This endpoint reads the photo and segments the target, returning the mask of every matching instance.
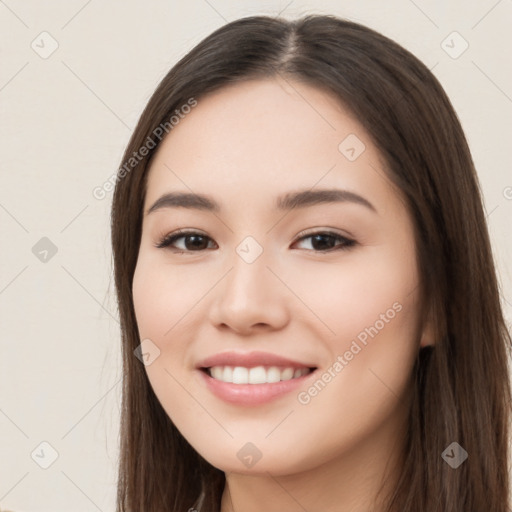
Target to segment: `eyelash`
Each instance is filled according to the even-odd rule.
[[[340,250],[347,250],[356,245],[356,241],[340,235],[337,233],[329,231],[317,231],[304,235],[304,232],[299,233],[296,243],[318,235],[327,235],[334,238],[338,241],[342,241],[343,243],[326,250],[316,250],[312,249],[313,252],[320,253],[328,253]],[[168,248],[178,254],[198,252],[202,252],[202,250],[194,251],[189,250],[185,251],[169,247],[180,238],[185,238],[188,236],[198,236],[211,239],[207,236],[199,232],[183,230],[178,230],[178,231],[165,236],[154,246],[157,248]]]

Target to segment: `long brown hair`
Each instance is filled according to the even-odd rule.
[[[310,15],[297,20],[260,16],[243,18],[227,24],[211,34],[188,53],[164,76],[143,112],[128,145],[117,178],[112,207],[111,227],[115,280],[121,324],[124,378],[122,402],[117,512],[183,512],[194,506],[200,493],[204,492],[203,512],[218,512],[226,475],[205,461],[176,429],[153,392],[143,366],[133,353],[140,343],[134,311],[131,287],[140,243],[147,170],[164,132],[172,130],[169,120],[177,110],[212,91],[241,80],[278,76],[299,81],[333,93],[363,124],[382,156],[389,178],[402,191],[413,220],[425,315],[430,314],[435,324],[435,345],[421,349],[414,368],[415,384],[404,457],[399,480],[388,500],[387,512],[441,512],[480,511],[508,512],[509,489],[508,444],[511,397],[508,362],[511,340],[503,317],[496,274],[477,176],[468,145],[456,113],[439,82],[425,65],[398,44],[365,26],[332,16]],[[468,452],[468,459],[455,470],[443,460],[442,453],[454,441]],[[148,154],[132,160],[144,145]]]

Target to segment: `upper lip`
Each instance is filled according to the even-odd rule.
[[[235,352],[229,352],[219,353],[212,356],[208,357],[197,364],[197,368],[210,368],[216,366],[240,366],[249,368],[259,366],[276,366],[298,368],[315,368],[314,365],[293,360],[275,354],[256,351],[247,353]]]

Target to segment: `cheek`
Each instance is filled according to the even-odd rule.
[[[193,314],[193,306],[200,298],[199,292],[204,294],[208,287],[203,291],[198,281],[190,282],[190,278],[176,266],[172,267],[153,261],[144,253],[137,263],[132,286],[134,308],[140,340],[149,339],[158,348],[153,348],[153,361],[144,368],[151,385],[162,406],[173,421],[181,426],[180,418],[187,418],[194,405],[182,388],[184,364],[188,342],[195,327],[191,324],[198,321]]]
[[[306,416],[324,417],[327,410],[332,418],[344,422],[343,437],[354,439],[366,435],[389,417],[408,389],[412,370],[419,346],[418,318],[418,279],[413,251],[390,251],[368,253],[368,258],[354,258],[354,264],[337,272],[326,270],[322,292],[317,291],[309,295],[320,316],[333,332],[323,338],[323,342],[329,349],[330,357],[313,387],[303,389],[303,394],[298,399]],[[292,430],[283,433],[284,437],[292,434]]]
[[[369,320],[361,326],[349,321],[345,324],[338,321],[339,336],[330,341],[331,358],[317,377],[323,382],[316,381],[312,387],[302,389],[303,394],[297,397],[299,402],[309,414],[321,416],[325,410],[334,418],[350,420],[346,426],[357,426],[361,429],[371,429],[382,422],[403,399],[409,388],[412,371],[419,347],[417,326],[416,303],[411,296],[396,302],[379,317],[370,312],[368,315]],[[359,435],[355,430],[352,435]]]
[[[417,307],[413,293],[392,304],[386,310],[387,302],[367,301],[364,308],[367,321],[358,309],[362,304],[350,304],[334,325],[337,337],[324,338],[325,345],[329,345],[330,358],[321,369],[316,380],[299,389],[295,398],[294,422],[284,422],[274,434],[274,442],[287,446],[288,440],[298,439],[318,439],[313,453],[306,452],[303,456],[319,463],[346,452],[374,436],[377,440],[384,431],[396,431],[400,422],[394,423],[404,412],[411,385],[412,371],[418,348],[416,315]],[[356,322],[351,314],[360,316]]]
[[[403,248],[378,246],[347,254],[336,261],[322,263],[305,261],[280,269],[280,276],[301,300],[293,298],[290,304],[295,304],[290,314],[311,326],[316,325],[318,329],[316,335],[321,334],[331,344],[339,343],[341,349],[343,344],[375,324],[380,329],[384,320],[386,327],[393,323],[397,328],[404,317],[411,319],[414,327],[416,310],[415,298],[417,293],[418,277],[412,247]]]
[[[181,266],[163,264],[144,257],[138,261],[135,272],[132,286],[134,306],[140,337],[155,338],[155,343],[162,343],[162,340],[172,338],[173,332],[182,330],[192,317],[194,308],[211,286],[211,276],[200,270],[192,273],[185,271]]]
[[[382,419],[394,405],[394,399],[406,391],[419,346],[418,275],[412,245],[402,245],[385,249],[379,247],[348,259],[336,268],[330,266],[318,267],[318,271],[308,280],[296,276],[299,295],[307,298],[308,307],[321,321],[309,314],[305,315],[306,328],[314,323],[320,327],[317,333],[329,356],[324,362],[325,380],[329,382],[323,387],[321,382],[315,389],[305,390],[304,400],[298,403],[311,402],[309,411],[333,410],[333,414],[355,414],[371,424],[373,415],[375,420]],[[332,408],[334,403],[339,405],[336,413]],[[338,359],[338,366],[333,367]]]
[[[157,338],[164,330],[167,323],[164,312],[164,305],[169,301],[168,292],[162,284],[162,279],[157,276],[156,268],[150,266],[139,260],[135,271],[132,289],[135,314],[141,338]]]

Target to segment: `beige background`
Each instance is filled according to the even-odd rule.
[[[101,201],[92,196],[93,188],[100,186],[117,170],[125,145],[150,94],[177,59],[208,34],[228,21],[253,14],[278,14],[293,17],[308,13],[333,13],[370,26],[402,44],[432,69],[449,95],[465,129],[480,176],[495,254],[502,282],[505,311],[510,323],[512,298],[510,222],[512,218],[511,128],[512,122],[512,62],[508,55],[511,44],[512,6],[511,0],[438,1],[273,1],[196,0],[163,2],[78,0],[49,2],[0,0],[0,227],[1,231],[0,274],[0,507],[21,511],[112,511],[114,507],[120,386],[119,328],[113,288],[109,228],[110,193]],[[58,251],[43,253],[49,241],[38,242],[46,236]],[[457,58],[453,58],[466,40],[470,47]],[[46,470],[39,466],[52,462],[52,449],[59,456]],[[449,36],[455,30],[463,37]],[[53,44],[59,47],[48,56]]]

